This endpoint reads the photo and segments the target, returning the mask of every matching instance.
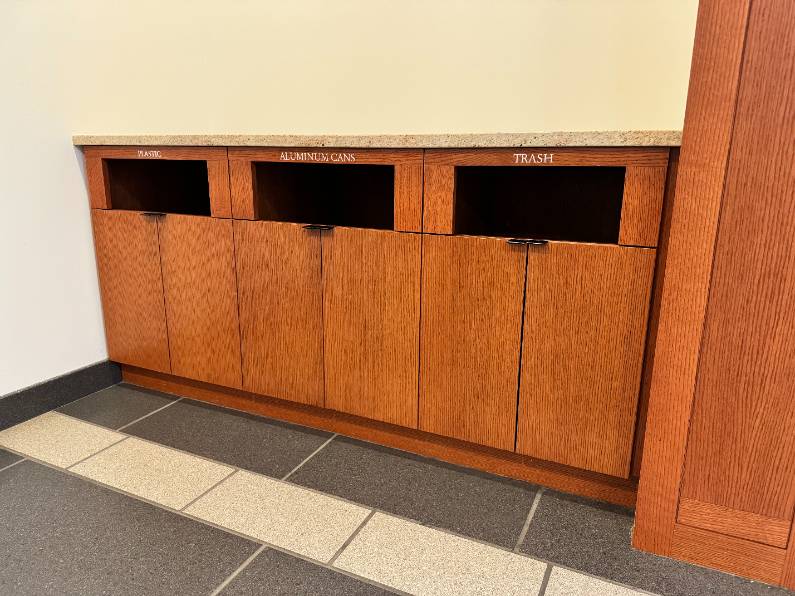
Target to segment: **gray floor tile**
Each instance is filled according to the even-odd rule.
[[[57,411],[74,417],[110,428],[116,429],[158,409],[174,401],[177,397],[124,384],[120,384],[102,390],[71,403],[62,407]]]
[[[265,594],[276,596],[296,596],[326,594],[345,596],[371,596],[390,594],[389,591],[272,549],[266,549],[221,592],[225,596],[253,596]]]
[[[633,511],[624,508],[598,503],[574,496],[548,491],[542,496],[521,551],[533,556],[638,588],[668,596],[786,595],[792,593],[759,583],[635,550],[631,546],[631,534],[633,522]]]
[[[12,464],[17,461],[23,458],[10,452],[0,449],[0,470]]]
[[[536,492],[535,486],[502,478],[348,438],[337,437],[292,476],[290,481],[430,525],[503,546],[512,548],[520,533]]]
[[[0,475],[0,593],[17,595],[66,594],[208,594],[256,550],[258,545],[249,541],[32,462],[22,462]]]
[[[278,478],[283,477],[327,440],[332,434],[325,432],[288,424],[190,400],[184,400],[124,429],[126,433],[259,473]]]

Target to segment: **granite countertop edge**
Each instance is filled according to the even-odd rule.
[[[681,130],[626,130],[622,131],[605,131],[512,133],[391,134],[369,135],[213,134],[186,134],[98,135],[77,134],[72,137],[74,146],[201,146],[256,147],[321,147],[409,149],[452,148],[548,147],[678,147],[681,143]]]

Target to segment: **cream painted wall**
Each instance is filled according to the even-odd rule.
[[[0,147],[0,395],[105,358],[105,352],[81,161],[69,142],[74,133],[364,133],[515,132],[568,130],[675,129],[682,125],[697,0],[305,0],[301,1],[231,0],[3,0],[0,4],[0,123],[3,141]]]

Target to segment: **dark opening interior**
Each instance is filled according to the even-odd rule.
[[[625,171],[625,167],[511,167],[478,166],[456,168],[454,234],[515,237],[605,243],[618,243]]]
[[[389,165],[349,165],[258,162],[254,165],[255,195],[260,219],[275,221],[382,229],[394,229],[394,167]]]
[[[111,159],[106,162],[109,180],[111,205],[113,209],[149,211],[194,215],[210,215],[210,203],[207,161],[181,160]]]

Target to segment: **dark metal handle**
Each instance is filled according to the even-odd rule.
[[[147,211],[145,212],[141,212],[142,217],[143,216],[150,217],[156,217],[163,216],[166,214],[162,212]]]
[[[529,245],[538,246],[545,245],[549,242],[547,240],[539,239],[529,239],[515,238],[511,238],[507,240],[507,244],[520,245]]]
[[[308,224],[303,226],[304,229],[309,230],[317,230],[326,231],[331,230],[335,227],[333,225],[315,224]]]

